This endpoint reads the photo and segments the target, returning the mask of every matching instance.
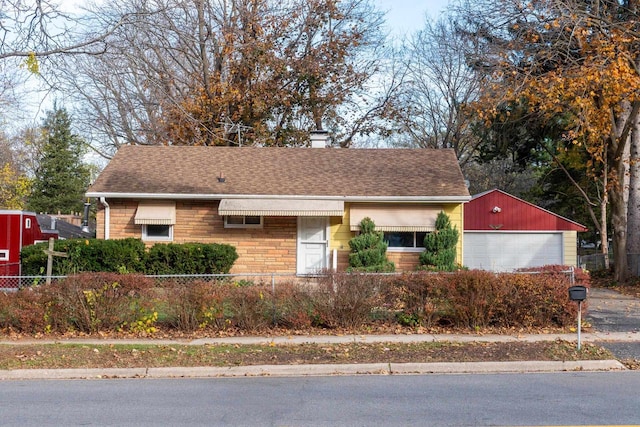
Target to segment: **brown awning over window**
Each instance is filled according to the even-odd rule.
[[[293,199],[222,199],[220,203],[218,210],[219,215],[226,216],[343,216],[344,212],[344,202],[332,200],[315,200]]]
[[[134,219],[134,223],[138,225],[142,224],[145,225],[174,225],[176,221],[176,207],[175,202],[140,202],[137,209]]]
[[[435,228],[435,223],[438,213],[442,211],[442,206],[408,205],[391,205],[369,204],[358,204],[350,206],[350,231],[358,231],[360,221],[366,217],[371,218],[375,224],[376,230],[400,232],[427,231],[433,231]]]

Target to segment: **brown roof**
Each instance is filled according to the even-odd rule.
[[[376,149],[224,147],[182,146],[123,146],[116,154],[86,194],[90,197],[141,197],[155,195],[245,195],[347,197],[379,197],[468,198],[469,194],[453,150],[411,149]],[[225,183],[217,182],[221,172],[225,178]]]

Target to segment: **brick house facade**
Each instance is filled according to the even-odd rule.
[[[422,236],[433,229],[436,213],[444,210],[459,229],[463,229],[463,203],[470,198],[454,154],[451,150],[424,150],[304,148],[205,147],[127,146],[119,151],[88,191],[87,196],[98,198],[97,238],[117,239],[131,237],[140,238],[150,245],[159,241],[176,242],[226,243],[235,247],[239,256],[231,273],[287,273],[308,274],[324,268],[343,270],[348,267],[349,241],[357,232],[357,222],[365,215],[375,219],[377,228],[392,238],[398,238],[402,247],[389,246],[388,256],[399,271],[414,270],[418,264]],[[462,240],[458,246],[458,260],[462,263]]]

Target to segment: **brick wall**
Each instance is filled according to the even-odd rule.
[[[235,247],[239,256],[231,272],[236,273],[294,273],[296,269],[296,257],[297,221],[295,217],[265,217],[263,228],[224,228],[224,220],[217,212],[219,201],[177,201],[176,206],[176,221],[173,232],[173,243],[193,242],[230,244]],[[133,224],[138,204],[137,201],[117,200],[109,200],[110,210],[110,239],[120,239],[129,237],[142,238],[142,226]],[[97,213],[97,238],[104,238],[104,208]],[[147,242],[151,245],[157,242]]]
[[[219,201],[177,201],[176,206],[176,221],[173,232],[173,243],[199,242],[206,243],[224,243],[234,246],[239,256],[232,269],[232,273],[295,273],[296,266],[297,219],[293,217],[264,217],[263,228],[224,228],[224,220],[217,212]],[[133,224],[138,201],[120,200],[108,200],[110,207],[110,239],[120,239],[129,237],[142,238],[142,226]],[[408,252],[387,252],[389,260],[395,263],[397,271],[414,271],[418,265],[418,253]],[[348,266],[348,245],[338,249],[338,271],[344,271]],[[97,238],[104,239],[104,210],[102,206],[97,213]],[[157,242],[148,242],[149,246]],[[332,265],[332,258],[328,265]]]
[[[396,271],[401,272],[408,272],[415,271],[419,265],[419,252],[393,252],[387,251],[387,259],[395,264]]]
[[[419,265],[419,253],[413,252],[393,252],[387,251],[387,256],[388,260],[394,263],[397,272],[408,272],[415,271]],[[338,271],[343,271],[347,269],[349,265],[349,250],[338,250]]]

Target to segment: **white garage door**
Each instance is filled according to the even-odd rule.
[[[562,233],[534,233],[464,232],[464,265],[471,269],[480,269],[494,271],[509,271],[520,268],[533,267],[563,263],[563,242]]]

